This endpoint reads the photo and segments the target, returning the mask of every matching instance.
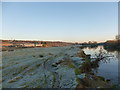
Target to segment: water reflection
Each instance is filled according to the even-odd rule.
[[[116,56],[120,61],[120,51],[115,51],[116,55]]]
[[[113,56],[108,58],[110,60],[106,60],[109,61],[107,63],[103,62],[104,61],[99,62],[99,68],[98,66],[95,70],[94,68],[94,73],[98,74],[97,75],[105,77],[106,79],[110,79],[112,84],[118,84],[118,60],[120,60],[120,51],[112,51],[108,50],[110,51],[105,50],[103,46],[99,46],[97,47],[93,47],[95,48],[87,47],[82,49],[84,50],[86,54],[91,54],[92,59],[94,56],[95,58],[95,53],[99,53],[100,48],[101,49],[106,52],[110,55]]]

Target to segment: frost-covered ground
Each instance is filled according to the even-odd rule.
[[[2,89],[2,52],[0,52],[0,89]],[[1,49],[1,51],[2,51],[2,50]]]
[[[109,83],[108,85],[103,78],[93,75],[82,72],[80,71],[83,69],[81,69],[85,64],[85,63],[89,61],[85,61],[89,58],[86,58],[87,55],[80,49],[80,46],[66,46],[64,47],[59,47],[39,48],[31,48],[21,49],[17,49],[13,51],[6,51],[2,52],[2,63],[1,62],[0,65],[3,64],[0,67],[0,71],[2,68],[2,80],[0,80],[2,83],[2,87],[5,88],[76,88],[95,87],[109,87]]]
[[[64,88],[75,88],[78,84],[75,78],[79,76],[75,74],[75,68],[73,67],[79,68],[81,63],[85,62],[77,54],[82,51],[81,50],[78,46],[68,46],[64,47],[59,47],[41,48],[33,48],[19,49],[12,51],[4,51],[2,54],[2,80],[3,78],[2,83],[3,88],[48,88],[57,88],[55,87]],[[81,77],[80,74],[79,77]]]

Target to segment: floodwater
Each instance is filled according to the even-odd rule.
[[[99,62],[99,67],[95,70],[94,71],[94,72],[96,75],[104,77],[105,79],[109,79],[111,84],[118,84],[118,62],[120,59],[120,52],[118,51],[111,51],[111,52],[104,49],[103,46],[99,46],[95,48],[89,48],[89,47],[82,49],[84,50],[86,54],[91,54],[91,57],[95,57],[95,54],[100,52],[98,51],[101,49],[106,52],[106,53],[110,56],[112,57],[108,57],[108,62],[107,63],[103,62],[104,61]]]

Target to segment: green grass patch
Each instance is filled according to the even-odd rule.
[[[74,71],[76,75],[77,75],[81,74],[81,70],[77,68],[74,70]]]
[[[71,68],[75,68],[75,65],[72,63],[71,63],[67,65]]]
[[[76,81],[79,85],[81,82],[79,78],[76,78]]]

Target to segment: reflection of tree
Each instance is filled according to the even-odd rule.
[[[116,51],[116,56],[118,59],[119,61],[120,59],[120,51]]]
[[[100,49],[98,52],[98,53],[95,54],[95,56],[98,61],[102,61],[104,63],[110,62],[110,58],[108,57],[112,57],[114,56],[110,55],[101,48]]]
[[[89,50],[93,50],[91,49],[95,50],[99,47],[97,46],[93,47],[88,47]]]

